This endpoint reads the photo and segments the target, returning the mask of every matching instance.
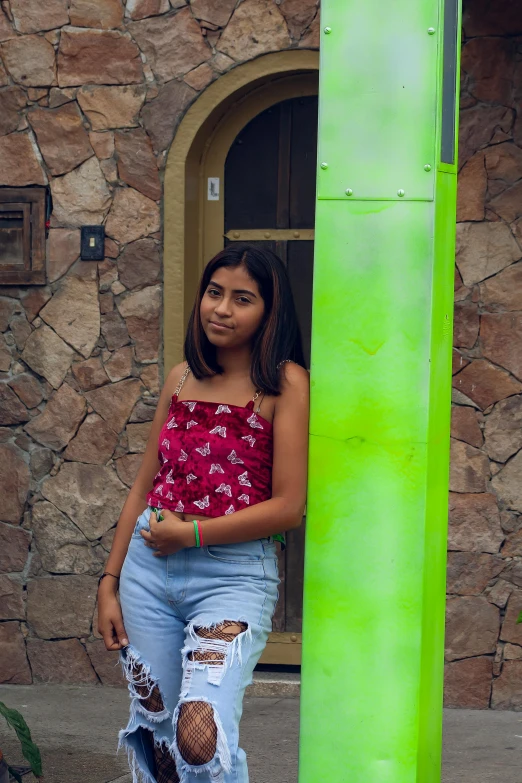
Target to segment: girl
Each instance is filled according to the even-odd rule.
[[[159,399],[143,461],[120,516],[105,572],[100,578],[98,595],[99,629],[108,650],[119,651],[131,698],[130,721],[120,733],[120,745],[127,749],[135,783],[190,783],[248,783],[245,753],[237,744],[244,691],[267,641],[277,597],[278,578],[275,540],[301,523],[306,497],[309,382],[287,273],[280,259],[267,249],[234,244],[216,255],[205,268],[185,338],[185,362],[171,369]]]

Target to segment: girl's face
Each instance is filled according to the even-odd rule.
[[[265,310],[265,305],[256,282],[249,276],[245,266],[242,264],[236,267],[220,267],[214,273],[201,300],[200,311],[201,322],[206,335],[210,342],[217,347],[228,348],[238,347],[250,343],[262,322]]]

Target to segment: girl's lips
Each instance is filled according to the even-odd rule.
[[[216,329],[220,331],[224,331],[232,328],[225,325],[210,321],[209,324]]]

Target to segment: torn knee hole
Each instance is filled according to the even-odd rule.
[[[159,713],[164,711],[165,708],[158,685],[150,683],[150,677],[143,665],[134,662],[131,666],[131,671],[133,679],[133,686],[139,697],[143,708],[152,713]]]
[[[237,662],[241,666],[243,645],[251,640],[251,632],[248,623],[241,621],[227,620],[207,626],[194,624],[187,628],[187,643],[183,651],[183,677],[181,695],[185,696],[189,693],[193,676],[198,669],[206,668],[208,681],[212,684],[219,686],[227,670]]]
[[[209,703],[201,701],[191,701],[181,705],[176,730],[176,739],[179,751],[183,759],[192,766],[197,766],[209,763],[215,757],[217,745],[217,728],[214,718],[213,708]]]
[[[201,645],[201,649],[197,649],[188,655],[190,661],[213,663],[219,664],[225,660],[226,654],[224,651],[226,644],[232,643],[235,638],[246,631],[248,627],[247,623],[234,621],[226,621],[211,628],[199,627],[195,627],[195,635],[202,639],[210,640],[210,645],[203,643]],[[216,647],[211,643],[215,641],[219,642]]]
[[[133,648],[127,648],[122,660],[123,671],[128,683],[128,687],[131,698],[131,719],[138,711],[154,723],[159,723],[171,715],[166,706],[159,686],[158,680],[151,672],[150,666],[142,660],[137,650]]]

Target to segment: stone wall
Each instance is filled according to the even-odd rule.
[[[165,156],[182,115],[201,90],[236,64],[272,50],[318,46],[319,22],[315,0],[192,0],[126,0],[3,0],[0,20],[0,186],[50,184],[54,206],[47,248],[48,286],[0,287],[0,682],[120,683],[119,669],[96,633],[96,580],[110,547],[113,526],[141,458],[161,381],[161,198]],[[522,708],[522,627],[514,623],[522,604],[522,120],[522,13],[508,0],[470,0],[465,8],[455,317],[454,394],[449,549],[446,703],[452,706]],[[99,222],[107,226],[106,259],[99,263],[79,261],[79,225]]]
[[[232,67],[267,52],[300,47],[318,48],[317,0],[191,0],[75,0],[2,0],[0,10],[0,186],[50,185],[54,205],[47,247],[47,286],[0,287],[0,667],[0,682],[119,683],[120,676],[115,655],[106,652],[96,630],[95,604],[97,580],[110,547],[114,525],[141,459],[161,382],[161,199],[165,157],[182,115],[202,90]],[[106,223],[105,261],[99,263],[79,261],[81,224]]]
[[[522,709],[522,626],[515,623],[522,606],[522,166],[522,5],[514,3],[470,0],[465,7],[463,30],[459,190],[455,295],[454,364],[452,425],[446,659],[446,704],[479,708]]]

